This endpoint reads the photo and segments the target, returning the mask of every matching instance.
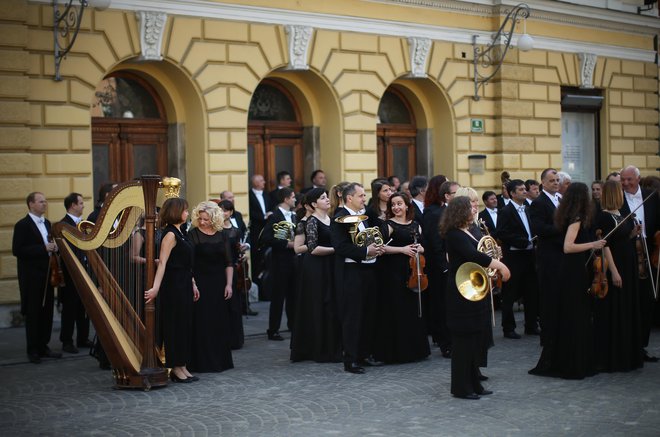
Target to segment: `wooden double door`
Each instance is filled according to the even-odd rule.
[[[248,159],[250,176],[257,174],[263,175],[266,181],[266,190],[271,191],[277,187],[277,172],[282,171],[288,171],[293,177],[292,188],[297,192],[304,188],[304,182],[303,175],[304,171],[303,136],[303,131],[299,124],[292,122],[271,121],[257,122],[251,121],[248,130]]]

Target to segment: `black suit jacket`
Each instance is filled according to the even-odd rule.
[[[249,193],[249,207],[250,225],[251,241],[258,242],[261,233],[266,223],[267,219],[264,218],[264,213],[254,192],[250,188]],[[266,213],[271,210],[270,196],[264,190],[263,195]]]
[[[241,239],[243,239],[244,238],[247,231],[247,227],[243,219],[242,213],[238,211],[234,211],[234,213],[231,217],[235,219],[238,226],[238,228],[241,234]],[[248,239],[246,242],[249,244],[250,237],[248,235]]]
[[[512,201],[499,212],[498,217],[498,238],[501,240],[503,249],[505,253],[509,251],[511,247],[518,249],[526,249],[529,245],[529,238],[523,222],[517,210],[517,205]],[[526,212],[531,232],[531,222],[528,209]]]
[[[17,271],[21,300],[21,311],[24,315],[30,300],[37,299],[41,300],[45,287],[50,287],[48,279],[49,267],[49,256],[39,229],[30,216],[26,216],[15,224],[12,243],[12,253],[17,259]],[[47,231],[51,232],[51,223],[46,219],[45,224]]]
[[[273,225],[281,221],[286,220],[283,213],[279,208],[275,208],[274,212],[268,219],[259,239],[260,246],[265,247],[271,247],[273,251],[272,258],[274,267],[279,262],[286,262],[285,258],[292,257],[294,253],[293,249],[287,247],[287,240],[275,238],[273,230]]]
[[[61,260],[62,262],[60,263],[64,276],[65,287],[70,287],[75,293],[75,286],[71,278],[65,263]],[[86,261],[85,252],[73,245],[70,245],[72,250],[75,255],[84,266]],[[65,223],[75,228],[76,224],[74,220],[67,214],[60,220],[60,223]]]
[[[449,268],[446,256],[446,251],[444,239],[440,236],[439,229],[439,223],[446,206],[434,204],[426,207],[424,211],[422,222],[422,232],[424,236],[424,242],[425,256],[430,265],[426,268],[431,272],[437,271],[439,273],[445,272]]]
[[[343,296],[343,282],[346,259],[351,259],[359,263],[367,258],[367,248],[357,246],[353,243],[351,235],[349,232],[353,225],[351,224],[343,224],[333,220],[330,227],[331,235],[331,243],[335,250],[335,282],[338,296]],[[337,208],[335,219],[342,216],[351,215],[345,207]],[[368,218],[364,223],[365,227],[377,225],[374,223],[370,223]]]
[[[533,236],[538,236],[537,241],[537,256],[540,262],[556,263],[556,256],[563,253],[563,240],[562,233],[554,226],[554,216],[556,208],[548,196],[542,191],[539,196],[533,202],[530,208],[531,228]]]
[[[654,236],[660,222],[658,215],[660,213],[658,192],[647,200],[642,208],[644,209],[644,226],[649,253],[651,253],[655,247],[654,240]],[[631,211],[624,193],[624,203],[620,211],[621,215],[625,218]],[[642,198],[645,199],[651,194],[651,192],[642,188]]]
[[[484,221],[487,227],[490,234],[493,238],[497,238],[497,228],[499,224],[499,220],[501,211],[499,209],[497,210],[498,220],[497,226],[493,221],[491,216],[487,209],[483,209],[478,215],[478,218]]]
[[[411,200],[411,203],[414,209],[414,220],[418,222],[417,223],[421,225],[423,222],[423,213],[420,209],[416,203]]]

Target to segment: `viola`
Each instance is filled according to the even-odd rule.
[[[603,253],[602,249],[594,251],[594,260],[592,266],[594,275],[590,289],[590,294],[601,299],[607,295],[609,286],[606,271],[607,273],[608,265]],[[601,239],[602,235],[602,231],[599,228],[596,232],[597,239]]]

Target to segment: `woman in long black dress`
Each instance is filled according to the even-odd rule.
[[[193,273],[200,292],[200,298],[194,305],[194,320],[193,325],[191,370],[199,372],[218,372],[233,368],[233,363],[230,345],[230,322],[228,302],[232,295],[233,273],[233,265],[228,253],[229,249],[220,232],[223,218],[221,210],[214,202],[207,201],[199,203],[192,213],[192,229],[189,234],[190,239],[194,245],[194,264]]]
[[[318,362],[340,362],[342,358],[341,333],[334,297],[334,250],[330,241],[330,227],[331,219],[328,215],[330,201],[327,191],[321,188],[314,188],[305,195],[307,205],[311,206],[314,212],[307,220],[305,228],[307,252],[302,259],[300,292],[297,297],[296,314],[291,343],[291,361],[312,360]]]
[[[608,237],[608,244],[603,250],[608,263],[608,294],[602,299],[596,299],[594,306],[594,325],[597,368],[601,371],[629,371],[643,366],[640,312],[638,294],[638,269],[635,244],[635,239],[640,230],[631,220],[627,220]],[[609,181],[604,184],[600,199],[602,210],[598,213],[594,228],[601,231],[603,236],[609,234],[622,219],[619,210],[623,204],[623,191],[620,183],[616,181]]]
[[[199,300],[199,292],[192,274],[193,248],[191,243],[182,232],[181,227],[186,221],[188,216],[188,203],[182,198],[170,198],[164,202],[159,215],[159,227],[163,229],[159,259],[153,287],[145,292],[145,301],[150,302],[161,292],[162,321],[166,360],[166,366],[172,369],[170,376],[173,382],[191,382],[198,378],[192,376],[187,368],[191,358],[190,340],[192,336],[193,302]]]
[[[468,197],[457,197],[450,201],[442,217],[440,224],[440,233],[444,237],[449,261],[449,278],[446,285],[447,313],[447,322],[452,335],[451,372],[451,392],[455,397],[467,399],[479,399],[481,395],[493,394],[491,390],[485,390],[480,381],[479,365],[483,357],[483,338],[487,335],[491,322],[490,302],[488,298],[477,301],[468,300],[459,293],[455,280],[457,271],[465,262],[474,262],[481,266],[499,270],[505,282],[509,279],[510,273],[507,267],[502,263],[477,250],[478,241],[470,233],[468,229],[473,222],[472,206]]]
[[[241,244],[241,231],[231,223],[231,217],[234,213],[234,204],[228,200],[223,200],[218,203],[222,213],[221,236],[226,244],[228,257],[232,266],[237,266],[242,260],[245,250],[245,246]],[[236,350],[242,348],[244,344],[244,331],[242,313],[241,292],[233,293],[228,302],[229,317],[230,323],[230,345],[232,350]],[[233,284],[238,283],[234,277]]]
[[[424,252],[421,239],[421,227],[414,219],[414,209],[408,196],[403,193],[395,193],[388,200],[386,214],[387,219],[384,228],[384,239],[391,242],[385,248],[385,255],[379,258],[382,275],[382,286],[379,291],[381,306],[381,319],[380,342],[375,353],[375,358],[386,363],[403,363],[416,361],[428,357],[430,350],[424,319],[420,315],[420,303],[417,290],[412,290],[407,287],[407,281],[411,273],[410,262],[416,255]]]
[[[594,211],[589,188],[586,184],[576,182],[571,184],[564,195],[555,214],[555,224],[564,235],[563,250],[564,254],[559,262],[559,318],[561,322],[558,334],[555,356],[551,358],[551,365],[545,369],[535,368],[529,373],[544,376],[557,376],[568,379],[580,379],[595,374],[594,342],[592,318],[591,297],[588,292],[591,282],[586,266],[590,250],[604,248],[606,240],[595,240],[590,230]]]

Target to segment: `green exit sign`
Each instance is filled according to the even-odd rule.
[[[476,133],[483,133],[484,131],[484,120],[482,119],[476,118],[472,118],[471,121],[471,132]]]

